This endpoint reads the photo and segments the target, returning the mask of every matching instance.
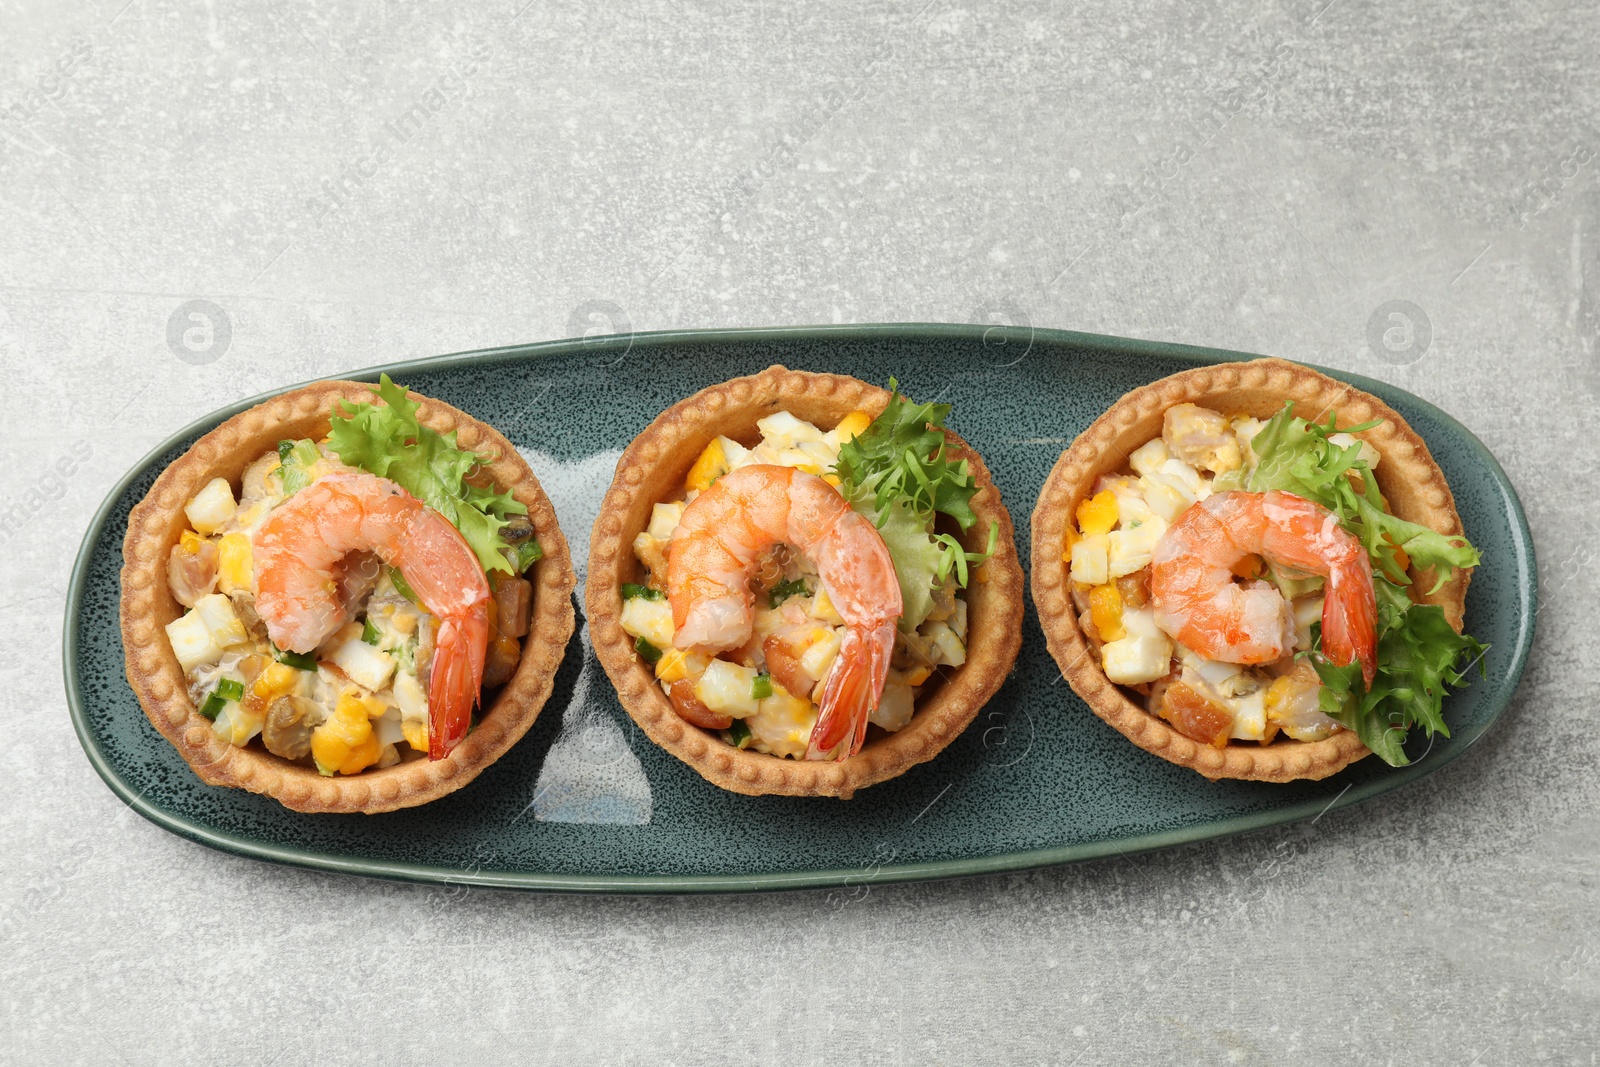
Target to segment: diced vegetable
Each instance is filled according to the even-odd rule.
[[[810,596],[810,591],[803,579],[797,578],[796,579],[780,582],[772,588],[769,594],[769,605],[774,608],[778,607],[782,602],[792,596]]]
[[[276,658],[280,663],[298,670],[312,672],[317,671],[317,662],[314,655],[307,653],[297,653],[279,649],[275,649]]]
[[[749,746],[751,739],[751,731],[743,719],[734,719],[728,731],[728,740],[734,747],[743,749]]]
[[[622,583],[620,588],[622,599],[627,600],[641,598],[652,601],[660,601],[665,599],[665,594],[660,590],[634,583]]]
[[[420,599],[407,582],[399,568],[395,567],[388,567],[387,572],[398,594],[414,604],[421,604]]]
[[[773,690],[771,675],[765,672],[757,673],[752,682],[751,694],[754,699],[759,700],[772,696]]]
[[[544,553],[538,541],[529,539],[516,545],[512,565],[517,574],[522,574],[535,562],[543,558]]]
[[[381,640],[381,633],[369,617],[368,618],[363,621],[363,629],[361,639],[367,644],[375,647],[379,645]]]
[[[662,650],[640,635],[635,642],[635,649],[642,658],[649,664],[653,666],[662,656]]]

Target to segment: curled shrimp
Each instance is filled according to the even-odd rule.
[[[1323,652],[1341,667],[1359,659],[1367,686],[1375,675],[1376,607],[1370,558],[1361,542],[1338,525],[1335,515],[1310,500],[1282,491],[1255,493],[1235,491],[1214,495],[1188,508],[1162,536],[1153,554],[1149,587],[1158,625],[1187,648],[1209,659],[1242,664],[1270,663],[1294,647],[1294,626],[1288,603],[1268,583],[1235,584],[1233,568],[1252,553],[1281,566],[1327,578],[1322,620]]]
[[[754,594],[748,581],[766,549],[786,542],[814,562],[822,585],[848,630],[825,682],[818,717],[809,740],[807,759],[846,758],[860,751],[870,716],[881,698],[894,645],[896,624],[904,608],[890,553],[872,522],[853,511],[840,493],[821,478],[785,466],[753,464],[723,475],[686,507],[668,550],[667,591],[674,617],[676,647],[720,651],[745,645],[752,633]]]
[[[367,551],[400,570],[427,610],[440,620],[428,685],[430,717],[429,759],[443,759],[466,734],[481,686],[488,633],[489,587],[477,557],[454,526],[392,481],[357,470],[327,474],[272,511],[252,540],[257,579],[256,608],[275,646],[297,653],[310,652],[348,620],[351,607],[343,594],[346,556]]]

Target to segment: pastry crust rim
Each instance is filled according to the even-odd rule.
[[[237,470],[258,458],[278,436],[319,438],[326,433],[335,401],[372,401],[373,384],[335,379],[316,382],[272,397],[221,422],[163,470],[142,500],[130,512],[124,539],[119,612],[127,679],[148,719],[204,783],[269,795],[292,810],[307,813],[380,813],[424,804],[465,786],[525,735],[549,697],[575,623],[572,594],[575,584],[569,550],[552,505],[532,471],[509,441],[491,426],[442,401],[408,391],[409,398],[420,403],[418,420],[441,433],[456,429],[460,446],[494,454],[487,468],[495,483],[528,508],[528,516],[544,554],[533,566],[534,604],[519,666],[467,737],[444,760],[415,759],[349,776],[322,776],[314,769],[276,757],[254,743],[241,748],[219,739],[188,697],[186,678],[166,637],[164,625],[184,612],[167,587],[167,558],[179,530],[188,526],[182,508],[213,477],[226,476],[237,486]]]
[[[1214,780],[1223,778],[1275,782],[1324,779],[1371,753],[1352,731],[1344,729],[1319,742],[1298,742],[1281,738],[1268,745],[1235,740],[1221,749],[1191,739],[1129,699],[1123,689],[1108,679],[1083,634],[1071,603],[1069,565],[1062,558],[1065,533],[1077,506],[1100,475],[1122,469],[1130,451],[1152,435],[1131,444],[1122,438],[1176,404],[1223,398],[1225,414],[1237,410],[1242,397],[1253,397],[1257,403],[1295,401],[1297,413],[1336,411],[1343,426],[1381,417],[1383,424],[1355,436],[1373,443],[1383,456],[1375,475],[1395,514],[1447,535],[1464,533],[1449,486],[1425,443],[1396,411],[1377,397],[1305,366],[1275,357],[1190,368],[1129,392],[1093,422],[1058,459],[1041,490],[1032,517],[1032,596],[1050,653],[1072,687],[1096,715],[1142,749]],[[1470,571],[1460,570],[1425,602],[1440,604],[1453,628],[1461,629]],[[1411,576],[1423,590],[1432,586],[1432,571]]]
[[[919,701],[911,722],[899,731],[870,738],[859,753],[841,762],[794,760],[729,746],[713,732],[688,724],[677,715],[620,625],[620,584],[635,573],[632,540],[645,523],[623,521],[630,510],[641,515],[670,492],[681,496],[682,470],[661,471],[671,452],[696,454],[717,434],[740,435],[746,427],[729,421],[745,418],[751,430],[760,415],[784,409],[811,420],[830,414],[829,428],[853,409],[881,413],[891,393],[848,375],[800,371],[774,365],[764,371],[712,385],[664,409],[624,450],[592,532],[585,592],[585,608],[593,646],[625,709],[647,736],[716,786],[746,795],[828,796],[849,799],[857,790],[895,777],[917,764],[933,759],[966,728],[1006,679],[1021,647],[1024,579],[1016,548],[1014,527],[986,465],[973,447],[951,431],[945,433],[979,484],[971,504],[979,519],[963,538],[985,538],[990,521],[998,525],[995,554],[988,562],[988,582],[969,586],[968,658],[935,690]]]

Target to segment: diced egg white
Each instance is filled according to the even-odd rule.
[[[811,677],[821,680],[825,678],[840,648],[842,640],[838,632],[831,628],[819,627],[818,631],[809,645],[799,657],[802,669]]]
[[[192,609],[183,616],[168,624],[165,628],[169,641],[185,674],[202,665],[214,663],[222,657],[223,650],[216,642],[198,611]]]
[[[185,505],[185,513],[194,529],[202,535],[209,536],[234,515],[237,506],[229,481],[220,477],[212,480]]]
[[[360,637],[356,636],[344,642],[335,649],[329,658],[354,681],[366,689],[376,692],[386,687],[396,668],[396,661],[394,657],[363,641]]]
[[[914,709],[914,693],[909,684],[890,682],[885,687],[877,708],[869,715],[869,721],[888,731],[898,731],[910,722]]]
[[[798,418],[787,411],[778,411],[758,421],[757,426],[764,439],[784,447],[789,447],[804,441],[822,442],[825,434],[812,424]]]
[[[757,673],[754,669],[720,659],[712,659],[695,685],[695,695],[710,711],[738,718],[743,718],[754,713],[759,703],[753,695],[753,684]]]
[[[1167,522],[1158,516],[1152,514],[1136,526],[1122,528],[1108,533],[1108,576],[1114,578],[1133,573],[1150,564],[1157,543],[1167,528]]]
[[[1249,694],[1229,699],[1224,702],[1234,716],[1234,728],[1231,736],[1237,739],[1260,740],[1264,737],[1266,721],[1265,708],[1266,687],[1262,686]]]
[[[624,602],[620,623],[625,632],[634,637],[641,637],[660,650],[672,647],[674,628],[671,604],[665,600],[650,600],[643,597],[633,597]]]
[[[396,671],[393,682],[393,694],[402,716],[406,718],[421,718],[426,716],[428,708],[426,693],[417,678],[409,671]]]
[[[226,649],[243,643],[248,640],[248,632],[237,616],[228,597],[217,592],[201,597],[195,604],[191,612],[198,615],[211,635],[214,642],[219,648]]]
[[[1360,448],[1358,460],[1367,464],[1370,469],[1376,470],[1381,459],[1381,454],[1375,447],[1365,440],[1359,439],[1348,433],[1341,433],[1330,434],[1327,440],[1343,449],[1359,444]]]
[[[1082,538],[1073,545],[1071,551],[1071,577],[1075,581],[1093,585],[1105,584],[1108,577],[1108,560],[1109,538],[1105,533]]]
[[[1117,640],[1105,643],[1102,648],[1102,663],[1108,678],[1118,684],[1131,685],[1154,681],[1168,675],[1173,648],[1171,641],[1156,625],[1153,610],[1149,608],[1124,610],[1122,617],[1125,636]]]
[[[680,521],[685,505],[681,502],[668,504],[658,503],[654,505],[648,531],[650,536],[663,541],[669,540]]]
[[[1323,595],[1302,597],[1292,602],[1291,607],[1295,631],[1297,649],[1308,649],[1312,646],[1311,627],[1321,619],[1325,599]]]
[[[1162,465],[1170,458],[1170,453],[1163,439],[1158,437],[1148,442],[1133,452],[1129,458],[1130,467],[1140,475],[1147,475],[1160,470]]]
[[[781,757],[804,758],[817,714],[816,706],[802,696],[791,695],[775,682],[773,696],[760,700],[755,713],[743,718],[751,732],[753,741],[770,753]]]
[[[1191,498],[1172,484],[1160,473],[1156,472],[1140,478],[1140,489],[1149,510],[1169,524],[1176,521],[1193,502]]]

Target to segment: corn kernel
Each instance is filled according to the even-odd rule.
[[[1114,584],[1109,583],[1097,586],[1091,590],[1089,596],[1092,619],[1103,642],[1120,641],[1126,634],[1121,620],[1123,604],[1120,592]]]
[[[1119,516],[1119,509],[1115,494],[1109,490],[1104,490],[1079,504],[1076,513],[1081,533],[1085,536],[1108,533],[1116,526]]]

